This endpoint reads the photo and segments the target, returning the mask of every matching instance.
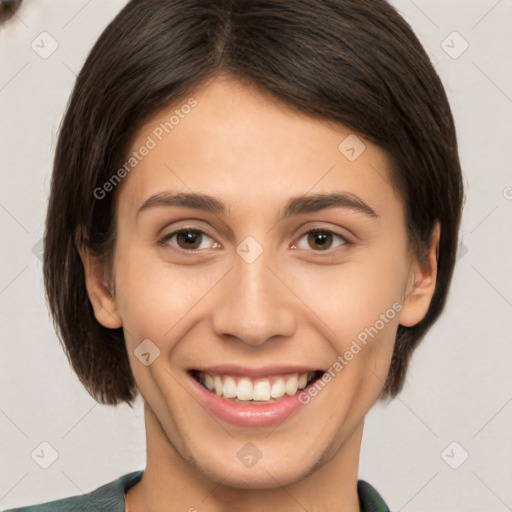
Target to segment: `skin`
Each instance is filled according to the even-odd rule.
[[[125,178],[117,200],[118,230],[110,288],[100,263],[82,247],[87,289],[98,321],[109,329],[123,326],[133,374],[144,400],[147,443],[147,464],[143,479],[126,494],[127,512],[202,511],[295,511],[360,510],[356,487],[364,418],[380,394],[389,368],[397,326],[413,326],[425,316],[435,288],[438,224],[425,266],[421,266],[407,244],[404,204],[390,184],[387,153],[360,136],[367,149],[352,163],[337,148],[351,131],[343,126],[302,115],[228,77],[218,77],[192,94],[199,104]],[[308,404],[276,427],[239,427],[213,417],[186,391],[186,371],[189,367],[229,363],[252,367],[290,363],[326,369],[351,346],[357,335],[373,324],[398,301],[403,307]],[[278,221],[285,203],[292,196],[337,191],[355,193],[378,213],[378,219],[339,206]],[[228,204],[226,215],[175,206],[148,209],[137,217],[137,209],[150,195],[167,190],[211,194]],[[194,245],[200,249],[194,255],[175,237],[161,247],[159,238],[190,225],[207,233]],[[169,119],[177,105],[157,113],[137,134],[132,150],[139,148],[159,123]],[[236,253],[236,247],[248,236],[252,236],[264,250],[250,265]],[[134,354],[134,349],[147,337],[159,348],[160,356],[147,367]],[[235,455],[249,441],[261,451],[261,459],[249,469]],[[307,236],[312,228],[321,228],[347,239],[332,236],[322,248]]]

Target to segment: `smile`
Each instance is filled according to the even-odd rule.
[[[203,371],[191,371],[192,376],[205,388],[220,397],[237,402],[250,403],[260,402],[271,403],[282,398],[294,396],[314,381],[321,377],[323,370],[305,372],[269,375],[262,377],[222,374]]]
[[[328,399],[328,395],[313,405],[304,406],[300,398],[301,393],[307,393],[309,388],[326,372],[312,368],[293,366],[270,366],[257,369],[232,365],[217,366],[189,369],[186,373],[188,390],[206,410],[210,414],[223,421],[242,427],[267,427],[291,420],[296,416],[321,406],[322,400]]]

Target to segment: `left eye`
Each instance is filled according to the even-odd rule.
[[[324,251],[332,249],[333,238],[336,237],[343,242],[338,245],[340,246],[345,244],[349,242],[342,236],[332,232],[328,230],[320,229],[315,229],[309,231],[302,236],[299,240],[307,238],[307,242],[311,247],[315,247],[319,249],[319,251]],[[305,247],[298,247],[302,249]]]

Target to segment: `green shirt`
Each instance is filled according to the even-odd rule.
[[[123,475],[116,480],[104,485],[89,493],[40,504],[8,510],[4,512],[125,512],[125,493],[133,486],[141,480],[143,473],[143,469]],[[357,490],[360,503],[363,512],[389,512],[389,509],[379,494],[370,484],[363,480],[358,480]]]

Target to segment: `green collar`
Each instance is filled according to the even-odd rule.
[[[125,495],[127,491],[142,479],[144,470],[139,470],[121,476],[116,480],[106,484],[89,493],[42,504],[13,509],[5,512],[73,512],[80,511],[109,512],[125,512]],[[370,484],[363,480],[358,480],[357,486],[357,490],[362,512],[389,512],[389,509],[380,495]]]

